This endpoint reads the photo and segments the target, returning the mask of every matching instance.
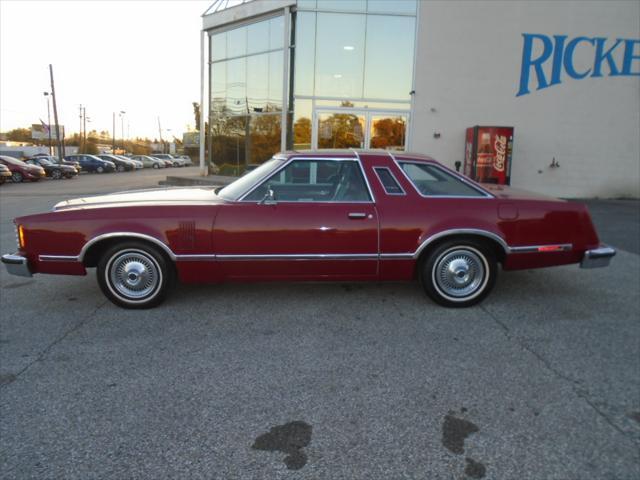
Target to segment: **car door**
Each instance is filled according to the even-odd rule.
[[[216,217],[212,242],[218,265],[228,278],[301,279],[313,280],[332,279],[374,279],[378,272],[378,224],[376,208],[359,163],[353,159],[314,159],[294,159],[238,201],[225,204]]]

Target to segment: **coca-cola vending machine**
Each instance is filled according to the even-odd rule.
[[[477,182],[510,185],[511,162],[512,158],[514,127],[499,127],[476,126],[466,129],[465,159],[463,173]]]

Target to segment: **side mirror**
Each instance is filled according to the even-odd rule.
[[[259,203],[261,205],[275,205],[278,203],[277,202],[275,198],[275,194],[272,188],[268,186],[267,192],[263,198]]]

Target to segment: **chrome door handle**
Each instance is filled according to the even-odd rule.
[[[368,216],[367,215],[366,213],[357,212],[353,212],[348,214],[348,218],[353,219],[364,219]]]

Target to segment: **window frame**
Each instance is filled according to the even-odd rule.
[[[277,203],[290,204],[352,204],[356,203],[367,204],[375,204],[375,197],[371,188],[369,181],[359,157],[345,157],[341,158],[337,157],[290,157],[286,162],[266,177],[261,179],[248,190],[239,197],[234,203],[245,203],[254,204],[259,203],[254,200],[246,200],[247,197],[271,178],[278,175],[294,161],[322,161],[345,162],[355,162],[358,166],[367,189],[369,200],[347,201],[334,200],[322,201],[300,201],[276,200]]]
[[[373,169],[383,190],[387,195],[394,196],[406,196],[407,194],[405,190],[400,183],[398,179],[388,167],[378,166],[380,167],[373,167]],[[399,193],[392,193],[388,191],[380,175],[379,170],[383,170],[387,172],[395,182],[401,192]]]

